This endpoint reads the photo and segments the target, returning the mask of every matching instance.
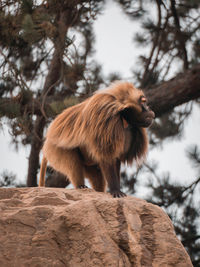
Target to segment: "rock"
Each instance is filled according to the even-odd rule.
[[[68,189],[48,188],[0,188],[0,266],[5,267],[60,267],[64,266],[75,267],[83,266],[86,267],[102,266],[125,267],[131,266],[138,267],[188,267],[192,266],[190,259],[182,245],[176,236],[171,222],[168,216],[164,213],[162,209],[143,200],[133,197],[129,197],[117,199],[112,198],[109,194],[95,192],[90,189],[73,190]]]

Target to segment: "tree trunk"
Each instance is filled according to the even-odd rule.
[[[53,94],[55,87],[61,78],[62,66],[62,60],[65,44],[65,39],[67,31],[69,25],[65,22],[67,22],[68,13],[68,9],[67,11],[61,12],[58,21],[58,30],[59,34],[55,43],[55,48],[48,74],[46,78],[42,94],[42,105],[39,106],[40,110],[44,108],[41,106],[45,103],[47,95]],[[40,150],[42,146],[42,141],[44,128],[46,124],[46,120],[42,111],[41,115],[37,115],[36,122],[35,120],[34,128],[31,145],[31,149],[29,157],[29,162],[27,180],[27,186],[29,187],[33,186],[37,186],[37,173],[39,166],[39,156]]]
[[[45,118],[41,116],[38,116],[35,123],[34,128],[33,138],[32,138],[30,155],[29,156],[28,167],[27,186],[30,187],[36,187],[37,185],[37,172],[39,164],[39,155],[42,144],[43,136],[43,131],[45,124]]]

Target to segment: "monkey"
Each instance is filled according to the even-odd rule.
[[[40,172],[39,186],[45,186],[45,174],[48,161],[51,167],[66,176],[76,189],[85,188],[84,178],[88,179],[93,189],[100,192],[105,192],[107,185],[112,196],[116,198],[124,197],[127,195],[120,190],[120,168],[122,163],[132,164],[133,160],[138,164],[142,163],[146,156],[148,148],[148,140],[146,128],[150,126],[155,118],[155,114],[149,107],[145,96],[142,90],[135,88],[131,82],[118,81],[113,83],[108,87],[104,89],[96,91],[93,95],[82,102],[66,109],[54,119],[48,128],[45,141],[42,149],[43,155]]]

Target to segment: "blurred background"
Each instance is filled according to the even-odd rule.
[[[189,254],[195,267],[200,266],[200,114],[199,110],[200,98],[200,0],[172,0],[142,0],[72,1],[58,0],[38,1],[29,0],[11,1],[2,0],[0,4],[0,145],[0,186],[37,186],[40,163],[40,151],[47,127],[54,117],[64,109],[85,99],[98,89],[106,87],[114,80],[126,80],[132,82],[138,87],[143,89],[149,99],[149,104],[156,113],[156,120],[149,130],[150,150],[145,164],[139,168],[123,166],[121,175],[123,191],[145,199],[160,206],[168,213],[174,224],[176,232]],[[65,177],[48,168],[47,177],[47,186],[60,187],[70,186]]]

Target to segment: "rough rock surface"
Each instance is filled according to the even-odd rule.
[[[54,267],[60,267],[64,266],[75,267],[113,266],[158,267],[188,267],[192,266],[190,259],[182,245],[175,235],[171,221],[165,213],[157,206],[150,204],[143,200],[132,197],[118,199],[114,199],[108,194],[94,192],[93,190],[87,189],[76,190],[48,188],[23,188],[19,189],[13,188],[8,189],[0,188],[0,266],[5,267]]]

